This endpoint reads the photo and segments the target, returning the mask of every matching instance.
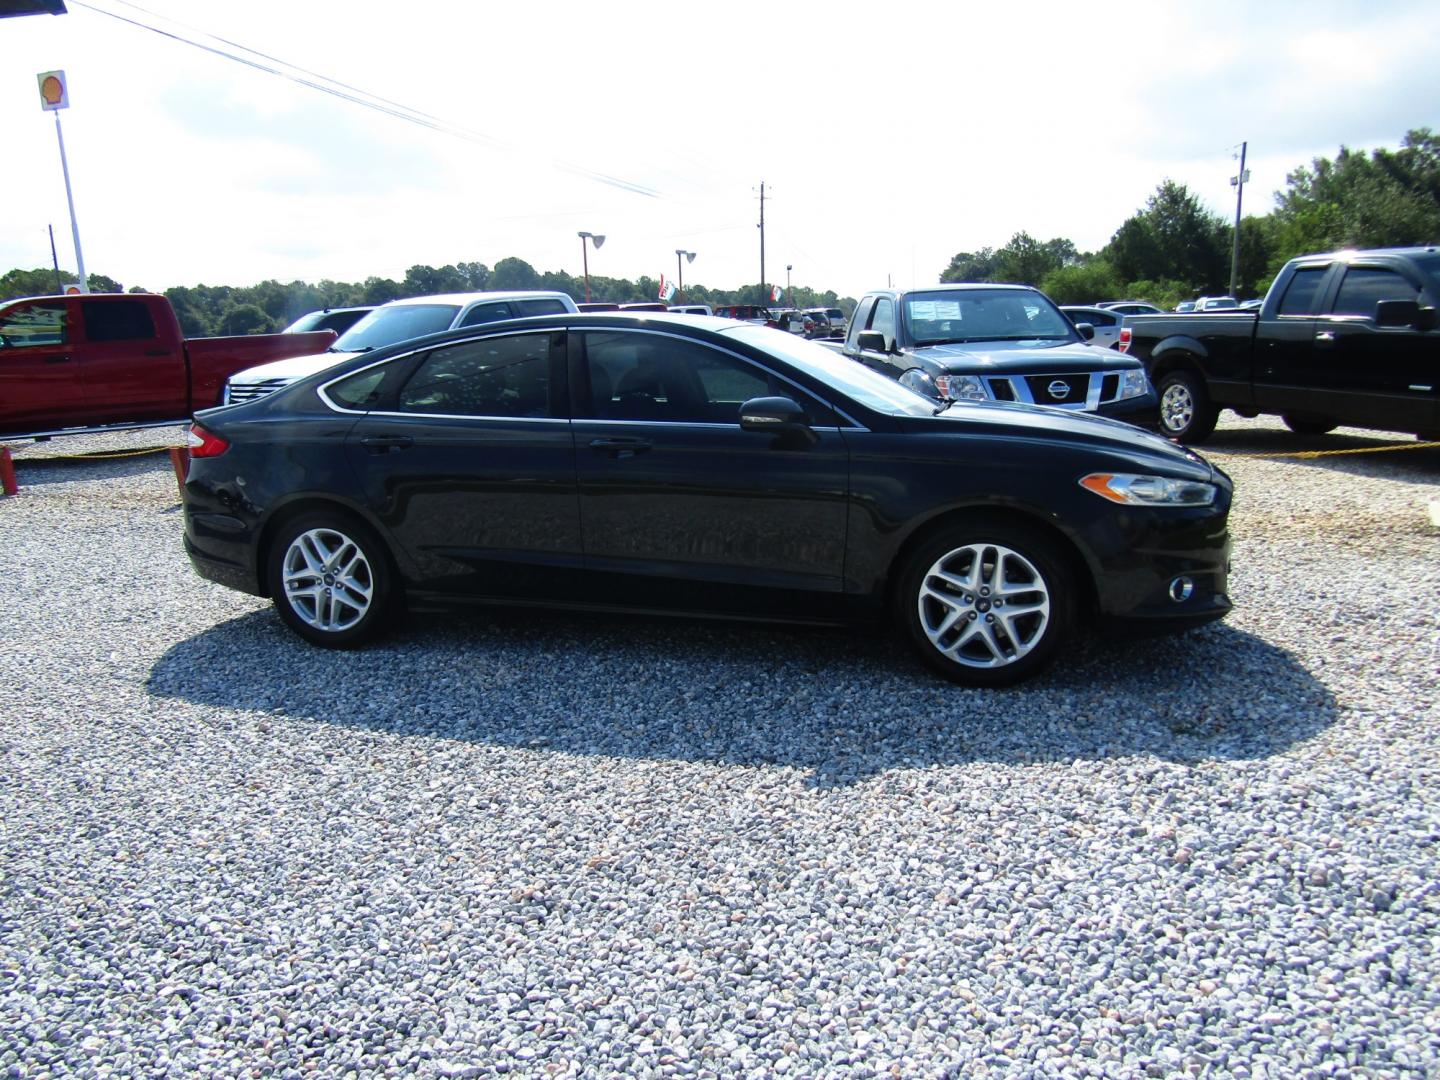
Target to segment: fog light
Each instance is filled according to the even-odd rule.
[[[1194,582],[1190,577],[1180,576],[1172,580],[1168,589],[1169,596],[1175,603],[1182,603],[1190,598],[1194,590]]]

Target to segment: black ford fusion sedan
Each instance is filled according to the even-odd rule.
[[[1225,616],[1230,480],[1191,451],[1119,422],[1023,404],[932,401],[813,342],[733,320],[646,313],[547,316],[450,331],[357,356],[254,402],[197,413],[184,499],[186,550],[201,576],[273,600],[283,621],[311,643],[346,648],[376,637],[402,609],[474,602],[832,622],[892,615],[927,664],[951,679],[980,686],[1015,682],[1049,663],[1073,628],[1128,622],[1172,630]]]

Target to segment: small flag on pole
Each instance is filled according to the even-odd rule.
[[[777,285],[772,288],[771,296],[772,302],[779,302],[783,296],[783,290]]]
[[[677,290],[676,284],[672,281],[668,281],[662,273],[659,286],[658,299],[668,302],[673,297]]]

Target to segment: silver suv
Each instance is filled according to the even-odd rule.
[[[563,292],[542,291],[459,293],[401,299],[380,305],[342,334],[326,352],[273,362],[236,373],[226,383],[223,400],[228,405],[255,400],[354,355],[452,328],[471,326],[517,317],[578,312],[573,299]]]

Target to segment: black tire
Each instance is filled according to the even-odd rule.
[[[1283,414],[1282,419],[1287,428],[1297,435],[1313,436],[1326,434],[1332,431],[1338,426],[1337,422],[1320,418],[1310,418],[1288,414]]]
[[[280,617],[295,633],[317,645],[339,649],[352,648],[375,639],[389,628],[395,608],[395,575],[386,549],[374,532],[357,518],[337,510],[315,510],[298,515],[281,526],[267,555],[267,581],[273,602]]]
[[[1156,386],[1159,399],[1160,433],[1175,441],[1186,443],[1200,443],[1213,432],[1218,420],[1218,410],[1209,399],[1203,380],[1189,370],[1176,368],[1162,376]]]
[[[916,547],[900,569],[894,598],[896,619],[923,662],[950,681],[986,688],[1011,684],[1033,675],[1050,663],[1068,635],[1075,608],[1075,582],[1056,546],[1042,535],[1020,525],[980,520],[946,528]],[[1003,606],[1024,608],[1018,616]]]

